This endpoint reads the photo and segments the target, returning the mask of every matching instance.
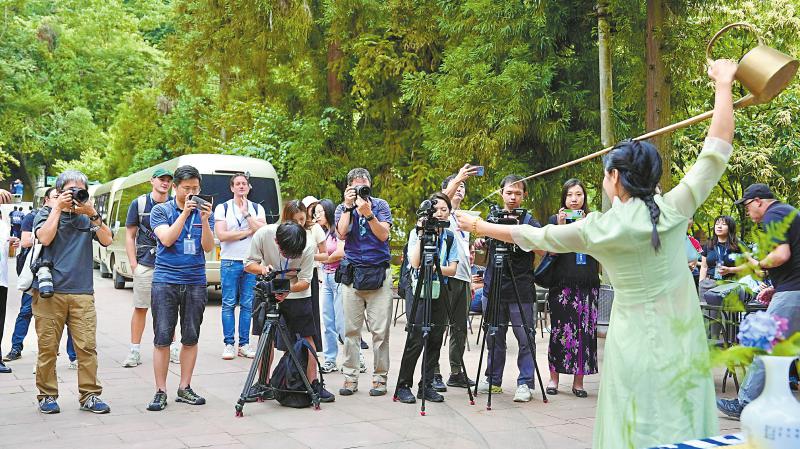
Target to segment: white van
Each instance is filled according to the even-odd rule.
[[[121,177],[97,186],[92,186],[88,189],[90,194],[94,199],[94,204],[95,208],[105,222],[110,223],[109,217],[113,216],[118,212],[112,207],[120,205],[119,200],[122,194],[120,189],[127,177]],[[108,250],[97,242],[93,240],[93,246],[92,251],[94,264],[100,269],[101,278],[112,278],[112,273],[110,267],[107,261],[108,257]]]
[[[211,154],[191,154],[176,158],[127,176],[118,186],[117,194],[113,196],[113,202],[108,209],[110,213],[107,220],[114,234],[113,242],[105,251],[103,262],[111,271],[116,289],[124,288],[126,281],[132,281],[132,272],[125,248],[125,224],[128,208],[141,195],[151,192],[151,177],[156,168],[163,168],[173,173],[178,166],[192,165],[202,174],[201,193],[213,197],[214,207],[232,198],[230,187],[230,178],[233,174],[243,172],[248,174],[252,189],[248,199],[261,205],[265,210],[267,223],[275,223],[280,219],[281,205],[279,184],[276,171],[270,163],[264,160],[240,156]],[[215,239],[215,250],[206,253],[206,267],[207,281],[209,285],[220,285],[219,265],[219,242]]]

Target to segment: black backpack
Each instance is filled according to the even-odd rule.
[[[283,354],[273,372],[270,381],[270,385],[273,389],[275,400],[279,403],[284,406],[295,408],[308,408],[312,403],[301,374],[297,369],[292,360],[290,353],[288,351]],[[304,338],[299,338],[291,349],[295,354],[299,360],[304,373],[307,369],[309,352],[313,350],[308,342]]]

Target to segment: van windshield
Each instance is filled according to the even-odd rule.
[[[268,178],[251,177],[250,181],[252,188],[248,199],[260,205],[264,208],[266,216],[266,221],[270,224],[275,223],[280,219],[279,210],[279,200],[277,195],[277,191],[274,179]],[[230,175],[224,175],[202,174],[201,193],[205,195],[212,195],[215,205],[220,204],[232,198],[232,193],[230,189]]]

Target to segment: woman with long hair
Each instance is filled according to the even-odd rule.
[[[703,249],[702,254],[700,274],[700,282],[707,279],[714,280],[730,279],[744,267],[735,267],[736,256],[740,250],[739,243],[736,234],[736,223],[733,217],[726,215],[721,215],[714,219],[714,235],[707,245]]]
[[[322,366],[323,373],[330,373],[338,370],[337,360],[338,354],[338,342],[344,340],[344,318],[342,304],[338,286],[335,280],[335,273],[344,254],[344,241],[337,237],[334,222],[336,205],[329,199],[324,199],[315,204],[314,220],[325,232],[326,237],[325,244],[324,260],[321,260],[322,264],[320,275],[320,293],[322,321],[324,326],[324,332],[323,337],[324,349],[323,353],[325,360]]]
[[[648,142],[620,141],[604,159],[603,189],[612,201],[612,207],[604,213],[592,212],[583,219],[570,224],[540,228],[491,224],[465,213],[456,213],[461,228],[518,245],[525,251],[537,249],[560,253],[580,252],[593,256],[604,266],[614,287],[614,302],[604,349],[604,363],[594,429],[593,448],[598,449],[637,448],[714,435],[718,433],[718,419],[704,323],[692,277],[686,265],[685,236],[688,220],[707,197],[726,169],[734,132],[732,84],[737,65],[730,60],[717,60],[709,67],[709,75],[715,82],[716,89],[713,115],[704,147],[696,162],[677,186],[663,196],[655,190],[662,173],[662,160],[656,148]]]
[[[583,385],[583,379],[585,375],[598,373],[597,354],[597,302],[600,288],[599,265],[596,259],[583,253],[567,253],[558,255],[552,266],[554,283],[549,290],[548,299],[550,309],[551,329],[548,354],[550,381],[546,389],[547,394],[558,394],[559,374],[573,374],[572,394],[583,399],[588,396]],[[572,178],[563,185],[559,213],[550,217],[549,223],[553,225],[564,225],[583,219],[589,212],[586,190],[580,180]]]

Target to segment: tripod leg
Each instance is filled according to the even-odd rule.
[[[281,323],[277,325],[278,336],[287,349],[287,352],[292,360],[293,363],[300,374],[307,391],[312,401],[312,405],[314,406],[315,410],[319,410],[320,406],[320,402],[319,395],[314,391],[306,374],[306,370],[302,366],[297,355],[294,351],[288,337],[287,331]],[[308,357],[311,357],[310,353]]]
[[[264,357],[264,352],[271,346],[273,331],[272,322],[267,321],[262,332],[262,336],[260,337],[255,357],[248,372],[243,389],[235,408],[236,412],[234,416],[243,417],[243,407],[249,397],[250,389],[257,374],[260,372],[259,376],[260,378],[265,375],[262,361]]]
[[[545,390],[536,359],[535,332],[535,328],[531,327],[524,310],[521,301],[513,270],[509,269],[511,280],[515,295],[517,305],[520,315],[524,332],[526,336],[527,341],[531,355],[534,371],[537,377],[544,403],[548,402]]]
[[[413,333],[416,326],[415,322],[416,320],[416,313],[419,301],[421,300],[421,295],[424,280],[418,280],[412,300],[412,305],[409,311],[406,311],[407,326],[406,345],[408,345],[408,340],[413,337]],[[397,398],[397,392],[400,385],[400,373],[398,373],[398,380],[393,398],[395,401]]]
[[[445,306],[447,323],[454,323],[453,317],[455,313],[453,310],[453,307],[457,306],[459,301],[451,296],[453,295],[448,295],[449,304],[445,304]],[[469,386],[467,373],[463,358],[463,354],[456,362],[459,366],[461,371],[467,379],[467,387],[466,389],[468,393],[470,405],[474,405],[475,403],[473,394],[472,390]],[[468,345],[468,338],[465,332],[465,341]]]

